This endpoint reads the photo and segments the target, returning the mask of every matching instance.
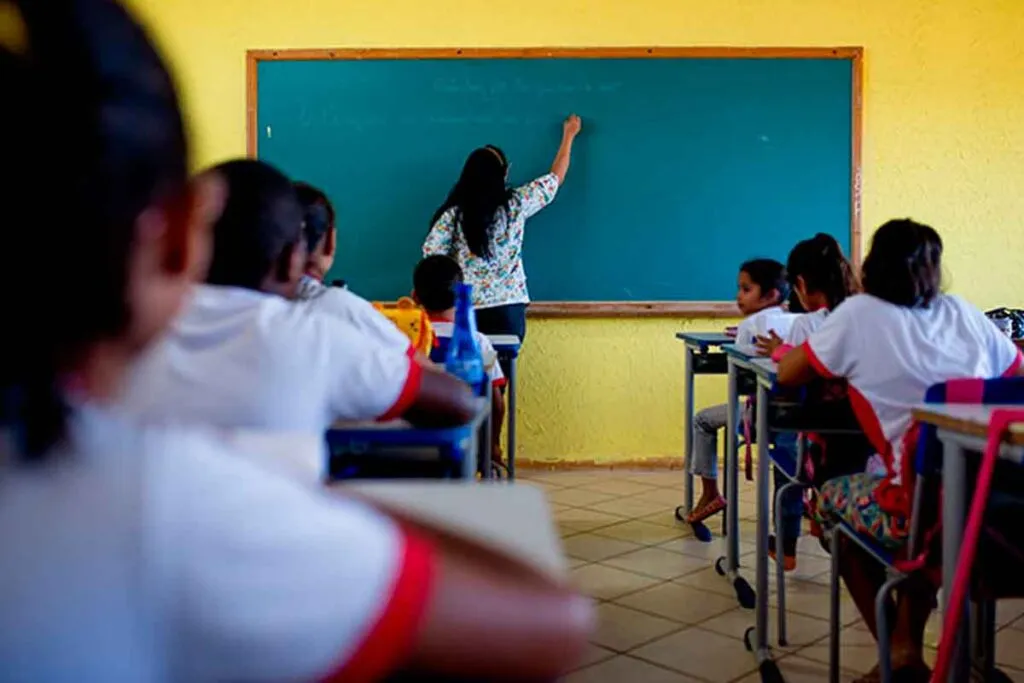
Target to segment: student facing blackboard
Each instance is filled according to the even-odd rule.
[[[423,246],[423,256],[442,254],[452,256],[461,267],[467,282],[472,285],[479,330],[486,334],[512,334],[524,339],[526,307],[529,301],[522,255],[525,222],[553,200],[568,171],[573,143],[581,128],[581,119],[572,114],[564,122],[562,139],[549,173],[521,187],[510,189],[506,186],[509,162],[502,150],[492,144],[478,149],[467,158],[460,177],[446,199],[433,216],[431,229]]]

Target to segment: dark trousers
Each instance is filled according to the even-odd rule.
[[[486,335],[516,335],[521,342],[525,341],[526,329],[526,304],[510,304],[506,305],[486,308],[476,309],[477,330]],[[498,358],[505,376],[509,377],[509,362],[505,359]]]

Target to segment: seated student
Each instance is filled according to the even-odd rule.
[[[779,365],[778,380],[783,385],[802,385],[817,377],[846,378],[854,408],[864,432],[885,463],[885,475],[867,473],[836,477],[823,485],[817,512],[823,522],[838,517],[894,552],[902,549],[907,539],[913,483],[912,458],[916,430],[912,429],[912,408],[921,402],[930,385],[958,378],[1021,374],[1021,351],[976,308],[962,299],[941,293],[942,240],[933,228],[907,219],[891,220],[878,229],[863,265],[863,294],[848,297],[805,342],[784,356]],[[902,670],[909,680],[927,680],[927,668],[922,659],[923,629],[934,600],[934,588],[911,581],[902,590],[892,645],[894,671]],[[876,633],[873,599],[886,577],[881,566],[865,556],[857,544],[845,542],[840,572],[872,633]],[[863,680],[878,680],[876,671]]]
[[[439,678],[553,680],[570,667],[585,645],[591,614],[589,603],[563,590],[539,586],[409,530],[365,505],[273,475],[230,450],[215,432],[141,424],[120,412],[115,399],[135,356],[161,335],[203,270],[209,247],[205,228],[223,204],[224,184],[213,174],[189,184],[184,125],[170,76],[142,29],[113,0],[12,0],[0,16],[0,125],[17,133],[4,144],[4,160],[19,170],[0,185],[5,245],[0,251],[3,309],[20,328],[7,336],[0,375],[0,679],[17,681],[101,681],[155,683],[162,681],[379,680],[401,669]],[[27,254],[42,254],[75,287],[19,288],[38,266]],[[53,159],[65,159],[58,177],[55,181]],[[39,225],[39,207],[46,206],[47,224]]]
[[[838,242],[830,235],[819,233],[815,237],[799,242],[790,252],[786,266],[787,278],[800,307],[805,313],[794,318],[785,340],[773,329],[756,341],[760,354],[770,356],[777,361],[790,349],[806,341],[810,334],[820,327],[830,312],[849,296],[859,291],[859,283]],[[798,489],[791,489],[782,502],[782,513],[784,528],[783,562],[787,572],[796,568],[796,548],[804,509],[802,497]],[[789,435],[777,435],[775,442],[777,447],[784,442],[796,453],[795,440],[784,438]],[[778,469],[774,469],[776,490],[787,481]],[[773,534],[769,539],[769,554],[774,559],[776,551],[776,539]]]
[[[294,186],[297,197],[303,208],[303,228],[307,252],[307,258],[304,275],[300,278],[297,299],[305,302],[312,310],[339,317],[369,337],[384,345],[402,350],[422,364],[429,361],[411,345],[409,338],[367,301],[345,288],[326,286],[323,281],[334,262],[337,245],[337,234],[334,209],[324,192],[306,183],[296,182]]]
[[[736,345],[756,353],[756,340],[772,329],[785,333],[795,316],[786,312],[782,304],[787,300],[789,291],[784,265],[770,259],[754,259],[741,264],[738,280],[737,303],[739,310],[745,317],[737,329]],[[687,463],[687,470],[691,475],[702,477],[702,495],[686,518],[688,523],[697,523],[724,509],[727,503],[719,491],[717,479],[718,445],[718,433],[726,424],[726,404],[719,404],[699,411],[694,420],[693,444],[691,461]]]
[[[206,284],[197,287],[193,297],[166,337],[137,364],[125,400],[125,407],[145,417],[185,419],[217,426],[320,433],[337,420],[381,420],[403,416],[422,424],[460,424],[471,418],[473,406],[469,389],[455,378],[412,361],[405,346],[381,344],[337,317],[288,300],[296,296],[307,259],[302,230],[303,213],[290,180],[273,168],[254,159],[225,162],[207,173],[227,183],[227,203],[213,230],[213,253]]]
[[[455,316],[455,284],[462,282],[463,276],[461,268],[456,261],[444,255],[434,255],[422,259],[414,271],[414,287],[413,298],[427,313],[438,338],[451,338]],[[487,336],[477,331],[476,338],[481,350],[486,370],[492,382],[493,438],[492,459],[500,465],[502,458],[500,432],[505,413],[505,406],[501,389],[505,384],[505,378],[495,350]]]

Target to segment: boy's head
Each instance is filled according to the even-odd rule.
[[[322,281],[332,267],[336,252],[336,229],[334,208],[323,191],[304,182],[295,182],[294,187],[304,213],[304,234],[307,251],[306,273]]]
[[[276,294],[288,298],[295,298],[306,261],[306,248],[303,233],[303,210],[290,180],[280,172],[263,162],[246,159],[222,163],[210,170],[227,184],[227,200],[222,213],[213,230],[213,256],[207,280],[209,284],[239,287]]]
[[[780,262],[770,259],[754,259],[741,264],[738,280],[737,304],[742,314],[747,316],[770,307],[779,305],[787,299],[789,291],[785,267]]]
[[[413,295],[418,304],[424,308],[428,314],[438,314],[446,312],[455,307],[456,298],[455,285],[463,281],[463,274],[459,264],[448,256],[440,255],[433,255],[421,260],[415,269],[413,279],[414,291]]]
[[[864,292],[894,304],[911,308],[928,306],[941,292],[942,271],[941,260],[943,245],[940,235],[932,227],[907,219],[898,219],[889,221],[880,227],[873,236],[871,249],[862,266]]]

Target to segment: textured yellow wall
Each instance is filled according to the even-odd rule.
[[[866,232],[888,217],[908,215],[933,223],[946,238],[949,284],[981,306],[1023,303],[1011,289],[1024,257],[1024,0],[516,0],[291,0],[134,0],[138,9],[151,23],[174,61],[190,112],[198,160],[202,164],[244,154],[244,53],[247,48],[322,47],[703,45],[865,46],[864,224]],[[681,450],[681,351],[672,334],[684,326],[694,330],[720,327],[707,320],[532,321],[521,374],[521,455],[530,458],[630,459],[675,454]],[[721,399],[722,387],[714,382],[698,393],[699,404]]]

